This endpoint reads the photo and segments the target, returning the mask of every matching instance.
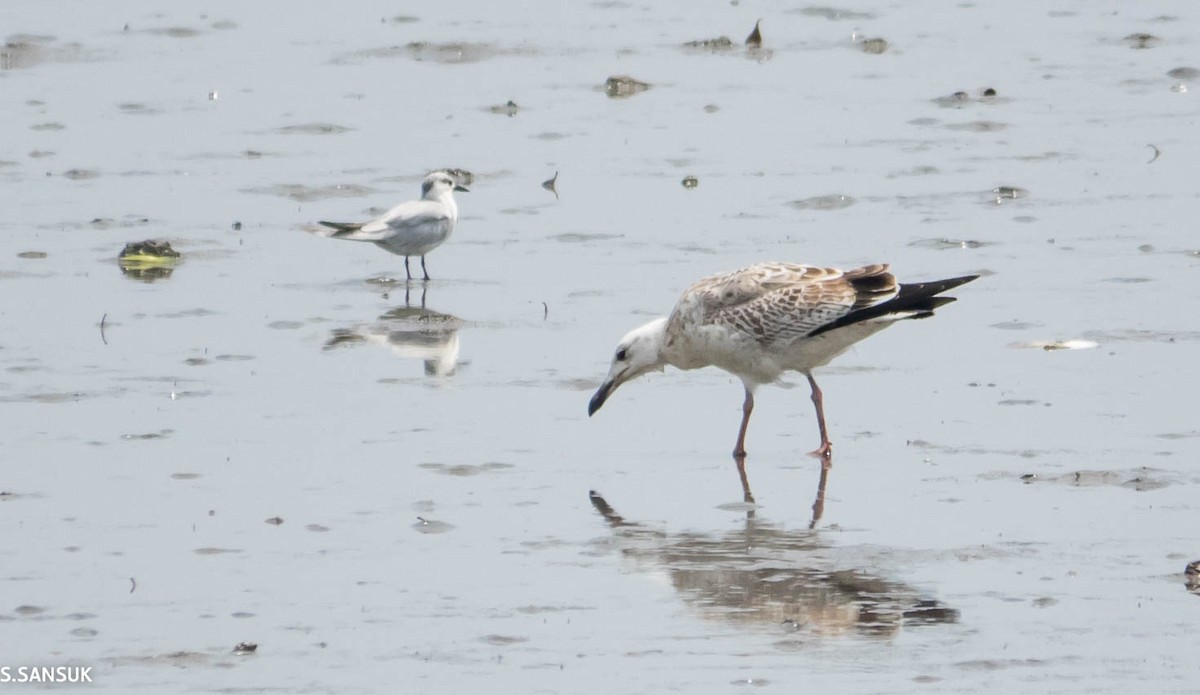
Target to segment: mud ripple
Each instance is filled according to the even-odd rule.
[[[161,110],[151,107],[141,103],[133,102],[125,102],[117,105],[118,110],[124,113],[135,115],[155,115],[161,113]]]
[[[271,195],[289,198],[297,201],[306,202],[334,198],[344,198],[363,197],[376,192],[371,188],[355,184],[338,184],[322,186],[309,186],[301,184],[278,184],[271,186],[240,189],[244,193]]]
[[[870,12],[849,10],[842,8],[823,6],[812,6],[798,9],[787,10],[786,13],[810,17],[821,18],[831,21],[858,21],[875,19],[876,15]]]
[[[438,463],[427,463],[419,464],[420,468],[446,475],[458,477],[469,477],[492,471],[514,468],[513,464],[494,462],[488,462],[480,465],[464,464],[450,465]]]
[[[275,132],[283,134],[324,135],[329,134],[339,134],[352,131],[352,128],[335,124],[318,122],[314,123],[298,124],[284,126],[276,129]]]
[[[841,194],[829,194],[792,201],[788,204],[794,208],[806,210],[824,210],[822,211],[845,209],[857,203],[856,199],[850,196]]]
[[[455,529],[455,526],[446,522],[430,519],[418,516],[418,521],[412,525],[413,529],[422,534],[440,534],[449,532]]]
[[[952,238],[931,238],[923,239],[911,242],[908,246],[916,248],[922,248],[938,250],[957,249],[975,249],[993,245],[993,242],[988,242],[966,239],[953,239]]]
[[[1089,331],[1085,333],[1084,337],[1101,343],[1117,341],[1173,343],[1178,342],[1193,342],[1200,341],[1200,331],[1180,331],[1127,329],[1125,330],[1101,331]]]
[[[422,62],[431,62],[445,64],[465,64],[476,63],[496,57],[515,55],[529,55],[533,53],[530,49],[501,48],[493,44],[478,42],[432,42],[418,41],[405,44],[368,49],[339,54],[331,61],[336,64],[351,64],[366,59],[387,59],[404,58]]]
[[[67,179],[72,180],[88,180],[98,178],[101,174],[94,170],[75,168],[63,172],[62,176]]]
[[[491,634],[480,637],[479,641],[496,646],[507,646],[526,642],[530,641],[525,637]]]
[[[204,653],[191,651],[176,651],[167,653],[148,656],[134,656],[113,658],[108,660],[113,666],[137,665],[158,666],[168,666],[179,668],[209,664],[213,658],[209,655]]]
[[[1043,475],[1036,473],[1027,473],[1019,476],[1020,481],[1026,484],[1053,484],[1077,487],[1118,487],[1141,492],[1161,489],[1183,482],[1166,471],[1145,467],[1123,470],[1092,470],[1084,469],[1056,475]],[[983,476],[987,478],[1013,477],[1010,473]]]
[[[719,52],[730,51],[735,48],[735,43],[728,37],[723,35],[715,38],[695,40],[684,43],[683,47],[688,50],[700,52]]]
[[[979,120],[962,123],[948,124],[944,126],[948,130],[972,132],[984,133],[993,132],[999,132],[1007,129],[1009,125],[995,121]]]
[[[1175,68],[1167,72],[1167,75],[1175,79],[1188,80],[1195,80],[1200,77],[1200,69],[1185,66],[1176,68]]]
[[[94,59],[94,52],[86,51],[82,45],[77,43],[56,44],[56,37],[44,35],[18,34],[9,37],[0,49],[0,70],[28,69],[47,62],[75,62]]]
[[[143,33],[159,36],[163,36],[173,38],[193,38],[203,33],[197,29],[189,27],[174,26],[170,27],[152,28],[143,30]]]
[[[581,243],[593,241],[599,241],[623,238],[623,235],[610,233],[577,233],[569,232],[550,236],[549,239],[563,243]]]

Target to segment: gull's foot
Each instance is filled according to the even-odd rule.
[[[733,458],[738,459],[745,459],[747,455],[747,451],[741,448],[736,448],[732,453]]]
[[[832,444],[828,441],[824,441],[819,448],[809,453],[808,455],[813,457],[822,459],[824,461],[831,459],[832,453]]]

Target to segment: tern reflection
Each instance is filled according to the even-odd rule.
[[[423,360],[425,374],[429,376],[453,376],[458,365],[460,346],[458,332],[463,322],[457,317],[425,308],[426,293],[423,287],[419,306],[412,306],[409,289],[405,290],[405,306],[389,310],[375,321],[333,331],[324,348],[327,350],[365,343],[387,348],[399,358]]]
[[[819,531],[786,529],[748,517],[743,528],[725,533],[666,533],[624,520],[598,493],[590,492],[591,502],[611,527],[615,548],[639,567],[659,574],[664,572],[685,602],[709,618],[746,626],[757,624],[822,636],[854,635],[889,638],[909,626],[956,623],[958,611],[923,595],[917,588],[878,575],[862,567],[871,564],[869,558],[853,557],[857,549],[832,546],[822,541]]]

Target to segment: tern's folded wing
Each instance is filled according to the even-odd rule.
[[[384,241],[390,238],[412,234],[424,235],[433,229],[441,229],[451,222],[451,211],[444,205],[436,201],[421,200],[404,203],[389,210],[385,215],[366,222],[356,231],[343,237],[362,241]]]

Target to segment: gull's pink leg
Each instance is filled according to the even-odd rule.
[[[743,417],[734,451],[733,456],[740,459],[745,457],[746,453],[744,445],[748,424],[754,405],[754,399],[751,390],[747,387],[745,390],[745,399],[743,405]]]
[[[830,459],[832,451],[832,445],[828,437],[827,432],[823,409],[823,395],[821,390],[813,378],[811,374],[806,374],[809,383],[812,390],[811,397],[815,407],[821,439],[821,443],[819,448],[809,453],[813,456],[824,459]]]
[[[736,445],[733,452],[744,494],[744,501],[748,503],[754,503],[754,498],[750,488],[745,468],[746,451],[744,445],[749,419],[753,409],[754,401],[752,391],[747,387],[745,391],[745,399],[743,405],[743,416]]]
[[[755,503],[754,497],[749,485],[748,478],[745,469],[745,456],[735,458],[741,483],[743,488],[744,502],[751,504]]]

